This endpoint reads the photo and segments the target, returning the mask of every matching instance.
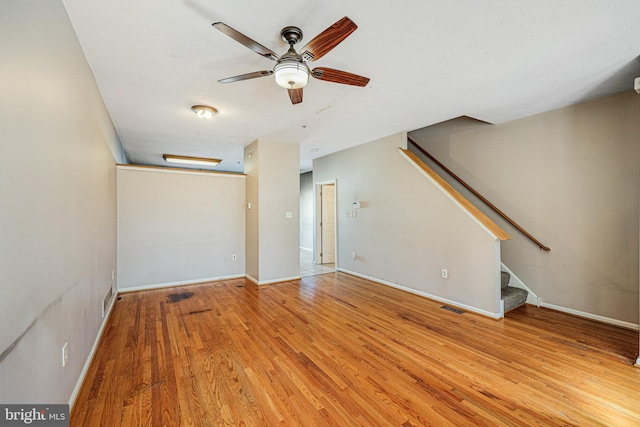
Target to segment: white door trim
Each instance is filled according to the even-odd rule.
[[[325,181],[314,183],[315,198],[314,217],[314,241],[313,246],[314,250],[313,255],[314,263],[318,264],[322,264],[321,250],[322,246],[322,231],[320,226],[321,214],[321,197],[320,193],[323,185],[334,185],[334,212],[335,230],[334,237],[335,264],[336,270],[338,267],[339,252],[338,247],[339,217],[337,213],[338,211],[338,190],[337,179]]]

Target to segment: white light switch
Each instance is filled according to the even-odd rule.
[[[289,211],[287,211],[286,214],[286,218],[288,219],[292,219],[293,217],[293,212]]]

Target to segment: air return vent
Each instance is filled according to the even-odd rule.
[[[107,312],[110,303],[113,297],[113,290],[111,286],[110,286],[102,301],[102,318],[104,318]]]
[[[465,311],[452,307],[448,305],[445,305],[440,308],[453,312],[457,314],[461,314],[465,313]]]

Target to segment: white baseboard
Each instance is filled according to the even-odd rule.
[[[77,397],[86,377],[89,368],[94,358],[96,351],[105,329],[116,301],[119,293],[116,291],[112,297],[111,301],[103,319],[99,330],[95,339],[92,347],[82,369],[68,402],[70,414]]]
[[[337,271],[343,272],[351,275],[369,280],[381,284],[388,286],[414,294],[433,300],[447,304],[450,304],[463,309],[495,319],[500,319],[504,316],[500,313],[495,313],[464,304],[457,301],[451,300],[403,286],[367,275],[362,274],[341,268],[337,268]]]
[[[635,363],[635,366],[640,367],[640,358],[639,356]]]
[[[301,276],[295,276],[270,280],[264,281],[260,281],[249,275],[245,275],[244,277],[245,277],[252,282],[257,285],[263,285],[272,284],[290,281],[297,280],[301,279]]]
[[[581,311],[552,304],[541,301],[540,306],[558,311],[563,312],[585,318],[598,321],[616,326],[622,327],[628,329],[638,331],[640,328],[638,324],[631,323],[603,316]]]
[[[118,292],[122,293],[135,292],[135,291],[148,290],[179,286],[191,285],[223,280],[235,279],[240,278],[244,278],[245,276],[243,273],[238,275],[221,276],[215,277],[198,279],[192,280],[173,282],[154,284],[143,285],[119,288]]]

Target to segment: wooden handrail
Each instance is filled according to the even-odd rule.
[[[426,177],[455,203],[470,216],[490,234],[494,237],[500,240],[510,240],[511,236],[477,207],[473,204],[449,183],[414,152],[403,148],[399,148],[400,153],[410,161]]]
[[[538,246],[540,249],[548,252],[550,249],[535,238],[508,216],[479,193],[467,183],[429,153],[409,136],[408,141],[414,145],[420,152],[426,156],[472,193],[504,219]]]

